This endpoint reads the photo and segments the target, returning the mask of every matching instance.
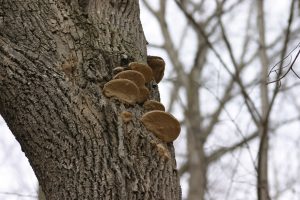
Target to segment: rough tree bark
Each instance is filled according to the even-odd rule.
[[[31,165],[48,200],[55,199],[159,199],[173,200],[180,199],[180,188],[172,144],[163,144],[171,154],[171,160],[160,156],[157,146],[160,141],[144,128],[139,120],[144,111],[141,105],[127,106],[115,100],[109,99],[102,95],[102,86],[112,78],[112,71],[113,67],[132,61],[146,61],[146,42],[140,22],[138,0],[131,1],[101,0],[80,0],[76,1],[62,0],[26,0],[22,1],[12,0],[0,0],[0,113],[19,142]],[[132,121],[127,124],[123,123],[119,115],[124,110],[132,112],[134,117]],[[152,88],[151,99],[159,99],[158,91]]]

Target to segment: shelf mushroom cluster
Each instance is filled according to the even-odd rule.
[[[170,114],[166,112],[164,106],[159,102],[152,100],[148,100],[150,92],[146,85],[148,83],[153,80],[157,83],[159,83],[164,75],[165,63],[163,59],[159,57],[155,56],[147,56],[147,64],[137,62],[133,62],[129,63],[128,67],[117,67],[113,70],[116,74],[110,81],[105,84],[103,90],[103,94],[107,97],[114,97],[121,101],[126,103],[130,105],[133,105],[137,103],[142,104],[146,113],[142,116],[141,121],[148,130],[154,133],[154,135],[160,139],[165,142],[171,142],[175,140],[179,135],[180,131],[180,125],[177,119]]]
[[[105,96],[110,97],[115,97],[119,100],[128,104],[133,105],[137,103],[142,103],[148,99],[150,93],[148,88],[144,85],[151,81],[153,76],[152,70],[148,65],[141,63],[133,62],[128,65],[128,68],[122,68],[124,69],[118,67],[118,73],[113,78],[113,79],[105,84],[103,90]]]

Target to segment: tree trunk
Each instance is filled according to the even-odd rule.
[[[187,137],[188,167],[188,171],[190,175],[189,179],[189,183],[188,200],[204,200],[207,187],[207,169],[208,165],[204,147],[206,140],[207,135],[203,129],[202,118],[202,114],[200,106],[201,98],[201,93],[199,89],[199,80],[201,80],[203,66],[205,65],[207,53],[207,46],[200,43],[198,46],[198,50],[195,57],[194,65],[188,76],[187,96],[187,109],[185,114],[186,118],[187,130]]]
[[[23,149],[34,171],[45,194],[47,200],[68,199],[138,199],[158,199],[175,200],[180,199],[180,188],[172,144],[163,144],[171,155],[171,159],[165,158],[159,154],[157,144],[162,142],[145,129],[139,120],[144,112],[141,105],[128,106],[116,100],[106,98],[102,93],[103,85],[112,78],[112,68],[133,61],[146,61],[146,42],[140,22],[138,0],[133,1],[97,0],[80,0],[76,1],[64,0],[59,1],[55,0],[44,1],[38,0],[11,1],[0,0],[0,112]],[[125,110],[133,113],[133,119],[128,123],[123,122],[120,113]],[[150,98],[158,100],[158,91],[152,89]]]
[[[269,60],[267,55],[266,44],[265,32],[264,5],[264,0],[257,0],[257,22],[259,33],[259,43],[260,47],[259,51],[259,55],[261,66],[261,81],[260,85],[261,105],[262,120],[259,128],[260,134],[260,142],[258,155],[257,188],[257,192],[258,200],[270,200],[269,188],[268,173],[268,169],[269,135],[268,137],[269,131],[269,122],[268,109],[269,109],[268,86],[267,85]]]

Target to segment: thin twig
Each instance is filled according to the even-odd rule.
[[[186,16],[191,22],[193,26],[197,29],[197,33],[203,38],[207,45],[212,51],[222,65],[225,69],[236,82],[239,86],[242,92],[243,97],[244,95],[245,102],[249,111],[252,116],[253,120],[258,127],[260,119],[261,118],[253,102],[245,90],[244,86],[243,85],[239,76],[239,72],[236,71],[236,72],[234,75],[231,71],[225,62],[209,40],[208,36],[202,28],[201,26],[198,26],[198,24],[195,20],[184,8],[178,0],[175,0],[175,1],[178,6]]]
[[[279,86],[280,82],[276,82],[276,86],[274,89],[273,95],[271,99],[270,104],[268,101],[268,108],[264,115],[264,117],[262,123],[262,131],[260,143],[258,153],[258,177],[257,181],[258,183],[257,188],[258,200],[266,200],[270,199],[270,197],[268,187],[268,174],[267,170],[268,158],[267,152],[268,154],[268,129],[267,129],[269,122],[269,117],[277,95],[279,91]],[[291,24],[292,24],[294,7],[295,0],[293,0],[291,4],[290,13],[286,35],[281,57],[283,61],[283,59],[286,52],[288,43],[290,38],[289,39]],[[280,77],[281,72],[283,64],[284,63],[281,63],[279,69],[278,77]],[[263,3],[261,1],[261,5],[260,7],[261,9]],[[263,11],[262,9],[261,14]]]
[[[35,195],[27,194],[23,194],[15,192],[0,192],[0,195],[14,196],[27,198],[31,198],[35,199],[39,196]]]
[[[269,72],[268,77],[274,72],[277,74],[277,78],[276,80],[267,82],[267,84],[276,83],[274,82],[279,82],[291,71],[300,79],[299,75],[293,70],[293,68],[294,64],[299,56],[300,52],[300,49],[298,51],[294,59],[292,59],[291,54],[298,48],[300,48],[300,44],[299,42],[298,44],[294,49],[289,52],[287,56],[286,56],[280,61],[273,66]],[[291,59],[286,66],[283,66],[284,60],[288,59],[286,58],[290,58]],[[288,70],[281,76],[282,69],[285,69],[283,68],[288,68]],[[281,66],[277,69],[273,69],[278,65],[280,65]]]

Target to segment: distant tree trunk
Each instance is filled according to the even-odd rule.
[[[133,61],[146,61],[146,42],[140,22],[138,0],[131,1],[97,0],[60,1],[52,0],[47,1],[35,0],[18,1],[14,0],[6,1],[0,0],[0,112],[23,149],[34,171],[45,194],[47,200],[68,199],[138,199],[158,199],[175,200],[180,199],[180,188],[172,144],[163,144],[171,154],[171,159],[166,159],[160,155],[156,145],[161,142],[143,127],[139,119],[144,111],[141,105],[127,106],[115,100],[109,99],[103,96],[102,91],[103,85],[112,78],[112,71],[113,67]],[[131,122],[125,124],[119,116],[125,110],[134,114]],[[151,91],[151,99],[159,99],[158,90]]]
[[[186,117],[187,126],[188,158],[188,171],[190,175],[189,181],[189,185],[188,200],[204,200],[207,187],[207,171],[208,165],[204,147],[207,136],[202,123],[202,112],[200,106],[201,98],[201,94],[199,90],[198,80],[200,80],[202,75],[202,70],[204,65],[206,61],[205,59],[207,55],[207,46],[201,43],[200,43],[198,47],[199,49],[195,61],[194,65],[192,69],[188,75],[187,104]]]
[[[268,95],[269,93],[267,84],[264,84],[267,82],[269,61],[267,54],[265,33],[266,33],[265,29],[264,8],[264,0],[257,0],[257,22],[259,34],[259,43],[260,47],[259,52],[259,59],[260,57],[262,80],[260,86],[261,101],[261,105],[262,121],[260,127],[259,126],[260,132],[260,141],[259,150],[258,163],[257,192],[258,200],[270,200],[269,188],[268,173],[269,136],[268,137],[269,131],[269,121],[268,110],[270,105]]]

